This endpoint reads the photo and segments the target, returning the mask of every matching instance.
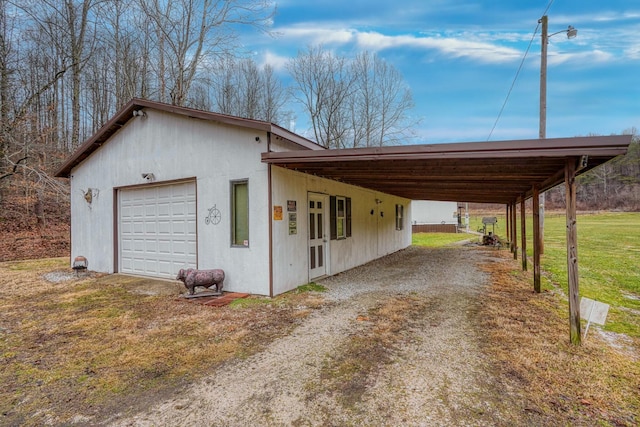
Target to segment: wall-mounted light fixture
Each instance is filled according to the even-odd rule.
[[[375,201],[376,204],[380,204],[384,202],[380,199],[376,198]]]
[[[133,112],[133,116],[136,117],[146,117],[146,113],[142,110],[134,110]]]
[[[143,179],[144,179],[148,182],[152,182],[155,181],[155,177],[153,173],[142,173],[141,175]]]
[[[256,136],[255,139],[256,142],[259,143],[261,142],[261,138],[258,136]]]
[[[582,157],[581,155],[579,169],[583,169],[587,167],[588,166],[588,162],[589,160],[588,155],[583,155]]]

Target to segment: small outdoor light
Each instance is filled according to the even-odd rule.
[[[567,38],[570,39],[575,38],[577,35],[578,30],[572,26],[570,25],[569,24],[567,31]]]
[[[144,179],[148,182],[152,182],[155,181],[155,175],[152,173],[142,173],[141,175],[143,179]]]

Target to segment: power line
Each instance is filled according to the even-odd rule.
[[[487,139],[489,141],[504,110],[519,75],[532,44],[535,37],[540,26],[540,22],[538,20],[538,24],[536,27],[518,68],[511,85],[497,117]],[[554,0],[550,0],[542,16],[546,15],[552,4],[553,4]]]

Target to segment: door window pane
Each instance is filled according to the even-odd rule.
[[[309,223],[310,239],[315,239],[315,215],[314,213],[310,213],[309,216]]]

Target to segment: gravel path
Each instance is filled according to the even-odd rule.
[[[143,414],[115,422],[114,426],[216,426],[392,425],[435,426],[444,425],[507,425],[515,422],[510,399],[502,393],[491,373],[490,364],[478,348],[483,333],[476,327],[479,298],[485,288],[487,277],[476,268],[477,263],[489,261],[485,252],[463,247],[432,249],[412,247],[323,281],[328,290],[326,297],[330,304],[314,313],[289,335],[275,341],[264,351],[226,367],[210,377],[192,386],[181,396],[159,403]],[[371,331],[365,316],[386,301],[406,297],[420,303],[423,309],[411,313],[403,322],[394,347],[388,350],[389,358],[365,377],[366,389],[353,404],[344,404],[338,392],[325,384],[327,366],[342,355],[352,338]]]

